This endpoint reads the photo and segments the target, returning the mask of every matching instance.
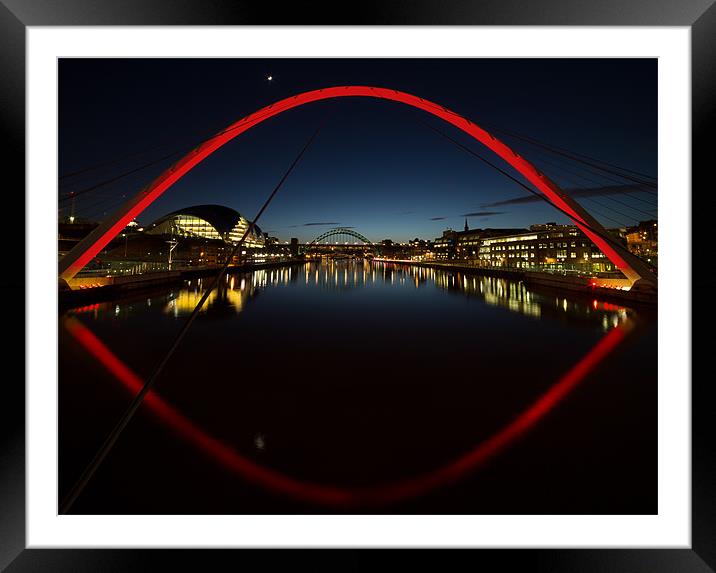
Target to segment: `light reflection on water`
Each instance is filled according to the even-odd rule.
[[[635,311],[624,306],[597,299],[534,292],[522,281],[465,273],[456,271],[389,263],[375,263],[359,260],[327,260],[323,262],[312,262],[299,266],[257,270],[251,273],[227,275],[219,286],[211,292],[200,312],[205,313],[215,310],[240,313],[261,290],[301,283],[306,288],[318,287],[324,291],[340,292],[363,288],[393,286],[443,290],[481,301],[489,306],[497,307],[532,318],[566,318],[593,321],[606,331],[635,316]],[[183,287],[158,296],[146,296],[145,301],[146,310],[157,304],[163,308],[163,312],[176,318],[192,313],[212,278],[200,278],[186,281]],[[95,304],[73,309],[73,313],[92,313],[95,318],[112,308],[117,319],[142,311],[142,304],[117,302]]]
[[[648,334],[600,367],[599,378],[585,383],[586,399],[577,392],[557,411],[562,420],[525,449],[501,454],[491,471],[438,507],[411,505],[409,511],[546,513],[564,511],[649,513],[653,507],[651,482],[644,487],[655,460],[654,436],[656,340],[654,323],[642,310],[570,294],[533,290],[520,281],[407,265],[348,260],[327,261],[227,275],[209,297],[180,350],[169,363],[158,386],[161,396],[195,425],[250,458],[297,479],[348,486],[371,484],[427,472],[470,450],[541,395],[610,331],[624,322],[646,323]],[[100,476],[95,487],[104,494],[85,500],[85,509],[112,512],[174,511],[171,500],[190,486],[198,513],[265,513],[286,511],[285,500],[251,489],[222,472],[145,416],[133,421],[112,471],[121,485]],[[177,287],[69,310],[141,378],[151,372],[212,279],[193,279]],[[65,488],[94,452],[97,440],[126,405],[127,392],[107,376],[60,332],[61,480]],[[138,456],[143,471],[166,472],[177,485],[147,497],[122,488],[137,470]],[[600,460],[619,460],[619,474]],[[167,440],[159,455],[154,440]],[[547,507],[541,492],[552,487]],[[532,481],[527,485],[520,476],[528,472]],[[583,489],[604,494],[581,496]],[[575,467],[590,474],[574,476]]]

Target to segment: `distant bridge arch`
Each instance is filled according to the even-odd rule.
[[[340,97],[368,97],[396,101],[425,111],[451,124],[471,136],[494,152],[518,171],[556,206],[571,218],[574,222],[626,276],[632,284],[641,279],[656,286],[656,278],[648,266],[619,243],[606,239],[609,235],[605,228],[580,205],[533,165],[501,141],[468,119],[445,107],[420,97],[393,89],[367,86],[338,86],[305,92],[282,100],[261,109],[235,122],[188,153],[133,197],[111,216],[107,218],[59,261],[59,277],[66,280],[74,276],[135,218],[149,205],[203,160],[234,138],[269,118],[288,110],[308,103]]]
[[[357,239],[367,246],[372,246],[372,242],[363,235],[352,229],[338,227],[325,232],[314,239],[309,243],[309,247],[313,245],[319,244],[327,239],[334,237],[344,237],[348,236]]]

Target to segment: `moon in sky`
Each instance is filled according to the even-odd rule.
[[[270,81],[272,81],[273,78],[272,75],[268,75],[270,76],[267,76],[267,80]]]

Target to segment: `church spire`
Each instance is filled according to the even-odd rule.
[[[467,219],[465,219],[464,231],[468,231],[469,229]]]

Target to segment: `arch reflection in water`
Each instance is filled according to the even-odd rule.
[[[368,487],[344,488],[302,481],[265,467],[247,458],[227,444],[215,438],[197,426],[153,391],[148,392],[145,403],[158,415],[161,420],[202,451],[230,469],[259,485],[310,502],[348,507],[391,503],[423,494],[435,488],[449,484],[471,472],[503,450],[541,420],[581,382],[621,343],[633,326],[628,322],[613,329],[543,394],[506,425],[478,444],[470,451],[451,462],[430,472],[408,479]],[[137,394],[144,382],[115,355],[86,327],[75,318],[70,316],[64,323],[66,330],[96,359],[133,394]]]
[[[531,472],[541,464],[550,465],[529,487],[538,491],[573,470],[575,457],[591,474],[571,483],[600,487],[621,503],[600,506],[650,512],[646,493],[640,498],[622,479],[606,488],[611,470],[590,466],[590,459],[613,459],[612,449],[635,456],[649,454],[650,416],[655,388],[650,365],[656,351],[655,323],[635,310],[597,300],[536,292],[519,282],[446,270],[345,259],[314,262],[231,275],[193,327],[191,343],[172,362],[155,398],[163,403],[132,428],[119,464],[129,476],[136,470],[137,457],[156,457],[155,422],[169,426],[161,466],[143,470],[180,475],[194,455],[178,455],[187,440],[214,459],[194,482],[206,490],[196,497],[200,511],[265,513],[266,508],[295,502],[271,495],[277,491],[303,502],[344,508],[401,499],[417,512],[431,510],[432,496],[419,495],[461,477],[465,484],[435,493],[450,498],[449,512],[480,512],[488,502],[496,512],[544,513],[540,499],[512,501],[514,467]],[[61,474],[70,480],[92,454],[79,451],[77,441],[107,430],[80,407],[90,396],[104,402],[109,415],[122,407],[124,398],[111,382],[121,376],[120,392],[133,391],[155,364],[178,325],[169,300],[183,298],[188,313],[209,279],[165,292],[81,307],[71,311],[93,333],[100,358],[77,344],[77,336],[63,329],[60,374],[61,394],[77,404],[64,419],[61,448],[70,461]],[[171,494],[142,498],[104,482],[99,506],[117,513],[119,497],[133,498],[134,512],[171,507]],[[571,389],[612,351],[633,321],[646,327],[630,338],[630,354],[617,353],[572,397]],[[570,401],[518,447],[497,457],[486,472],[469,473],[520,437],[569,393]],[[266,487],[267,493],[240,486],[242,501],[228,509],[222,496],[235,490],[235,474]],[[593,495],[575,505],[574,491],[550,500],[562,509],[594,511]],[[631,475],[646,477],[650,465],[623,460]],[[483,489],[496,474],[500,478],[486,502]],[[630,424],[632,436],[613,435],[621,422]],[[552,386],[568,372],[578,372],[563,385]],[[586,441],[578,449],[562,434]],[[581,372],[573,364],[591,355]],[[599,340],[607,335],[607,353]],[[300,510],[322,511],[310,504]],[[241,294],[241,307],[233,298]]]

